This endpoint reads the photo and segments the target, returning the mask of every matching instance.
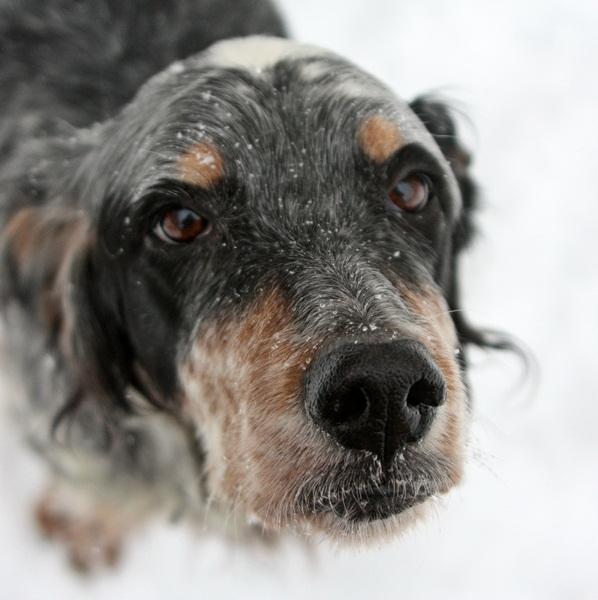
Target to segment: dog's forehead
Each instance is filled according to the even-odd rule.
[[[290,85],[294,84],[293,94],[304,100],[308,98],[328,110],[330,120],[344,116],[339,109],[347,107],[350,102],[356,113],[366,114],[368,106],[388,121],[393,122],[401,132],[401,136],[405,143],[414,142],[435,146],[428,132],[406,103],[399,98],[384,84],[352,63],[330,51],[314,46],[286,39],[263,36],[251,36],[216,43],[201,57],[201,62],[207,66],[224,69],[245,71],[249,76],[263,83],[276,83],[277,77],[286,70]],[[248,91],[243,86],[239,85],[239,91]]]
[[[140,180],[135,197],[140,197],[144,188],[161,178],[176,178],[205,187],[215,184],[223,174],[235,172],[243,176],[260,174],[260,162],[272,159],[289,160],[299,151],[310,154],[319,166],[350,164],[356,141],[371,160],[382,163],[404,145],[416,143],[427,148],[443,164],[447,163],[432,136],[406,103],[381,82],[355,65],[327,50],[281,38],[253,36],[219,42],[200,54],[172,65],[150,83],[148,91],[158,90],[154,97],[166,99],[165,109],[155,111],[157,116],[147,115],[156,125],[158,133],[152,137],[150,152],[158,164],[147,161],[132,169]],[[446,164],[447,178],[452,177]],[[269,148],[270,156],[263,154]]]

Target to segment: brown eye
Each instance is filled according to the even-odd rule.
[[[424,208],[428,201],[431,195],[431,185],[427,176],[415,173],[396,181],[388,192],[388,196],[392,203],[402,210],[409,212],[416,212]]]
[[[184,208],[169,208],[160,215],[153,229],[154,233],[163,241],[173,243],[189,243],[208,231],[210,226],[208,221],[191,210]]]

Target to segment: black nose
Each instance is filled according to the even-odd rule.
[[[322,354],[313,362],[306,379],[306,406],[309,416],[345,448],[373,451],[386,465],[391,462],[399,449],[422,438],[432,423],[436,409],[445,399],[445,385],[442,376],[424,347],[419,343],[409,340],[384,343],[347,344]]]

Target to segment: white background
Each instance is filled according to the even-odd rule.
[[[0,599],[182,598],[351,598],[598,599],[598,380],[598,175],[598,6],[595,1],[515,0],[487,3],[471,0],[378,0],[347,2],[339,0],[282,0],[294,37],[334,49],[379,76],[406,99],[427,91],[441,91],[471,118],[464,131],[475,158],[475,171],[484,189],[484,208],[479,217],[481,236],[467,260],[464,275],[467,307],[473,321],[506,329],[525,341],[538,357],[540,373],[523,385],[516,361],[490,354],[476,353],[473,375],[476,406],[467,479],[429,521],[391,544],[357,552],[334,552],[322,543],[309,553],[288,542],[273,553],[227,545],[217,539],[196,539],[182,526],[155,524],[130,540],[121,570],[84,581],[71,573],[57,548],[39,539],[30,519],[30,507],[43,475],[36,462],[18,448],[15,433],[4,422],[0,426]]]

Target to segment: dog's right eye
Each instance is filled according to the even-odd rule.
[[[169,207],[160,213],[153,228],[154,234],[161,240],[168,243],[190,243],[200,236],[206,234],[210,229],[210,224],[208,220],[189,209],[180,207]]]

